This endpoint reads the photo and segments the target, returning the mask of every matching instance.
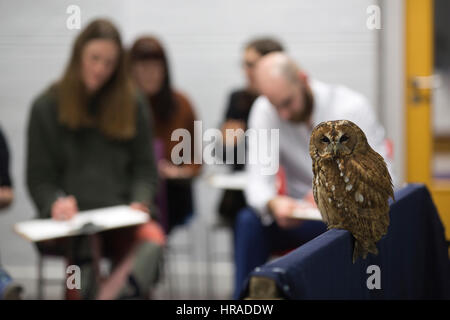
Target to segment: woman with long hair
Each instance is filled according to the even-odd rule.
[[[69,220],[80,211],[128,203],[132,208],[147,212],[155,219],[152,201],[156,190],[157,174],[151,147],[150,123],[146,101],[139,96],[128,76],[125,64],[125,54],[118,29],[109,20],[97,19],[86,26],[75,40],[71,57],[62,78],[37,97],[33,103],[28,125],[27,164],[27,186],[41,218],[52,218],[58,220]],[[136,227],[129,227],[100,233],[101,254],[112,259],[112,270],[109,278],[98,286],[95,280],[90,243],[85,236],[71,238],[69,263],[78,265],[81,269],[81,291],[67,291],[68,296],[75,298],[98,299],[110,299],[129,296],[146,297],[156,278],[164,235],[158,224],[152,221]]]
[[[184,223],[193,214],[192,185],[192,179],[200,173],[201,165],[194,163],[195,149],[193,139],[191,143],[191,158],[189,163],[174,164],[171,158],[172,150],[179,143],[171,139],[172,132],[177,129],[185,129],[189,131],[191,137],[194,137],[194,122],[196,118],[194,110],[190,102],[186,96],[172,88],[167,56],[160,41],[150,35],[136,40],[129,53],[129,60],[130,72],[138,87],[143,91],[149,103],[149,111],[153,115],[154,123],[153,134],[162,146],[161,156],[158,165],[158,171],[165,187],[165,195],[166,219],[165,228],[168,233],[176,226]]]

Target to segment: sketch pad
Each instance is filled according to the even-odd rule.
[[[71,220],[65,221],[58,221],[51,219],[37,219],[21,222],[14,225],[14,231],[26,239],[34,242],[84,234],[83,226],[94,226],[97,232],[102,231],[130,226],[142,224],[150,220],[149,214],[138,210],[133,209],[126,205],[116,206],[98,209],[83,211],[74,216]]]
[[[311,206],[310,204],[303,200],[298,200],[300,208],[299,208],[293,212],[292,218],[302,219],[307,220],[322,220],[322,217],[320,212],[318,208]]]

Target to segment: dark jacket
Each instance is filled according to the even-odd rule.
[[[12,183],[9,172],[9,152],[7,143],[5,138],[1,130],[0,131],[0,186],[6,186],[11,187]]]
[[[79,210],[85,210],[134,202],[152,204],[157,182],[157,174],[153,156],[146,101],[140,97],[137,98],[136,136],[130,140],[122,141],[114,140],[105,136],[96,128],[84,128],[76,130],[70,130],[58,122],[57,107],[57,98],[53,91],[47,90],[34,101],[29,119],[27,137],[26,178],[28,189],[42,219],[50,217],[51,206],[58,196],[67,195],[73,195],[77,200]]]

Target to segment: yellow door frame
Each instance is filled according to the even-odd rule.
[[[405,176],[408,183],[416,182],[425,183],[431,192],[440,215],[446,229],[446,237],[450,240],[450,182],[434,181],[432,174],[433,134],[433,129],[431,113],[431,99],[432,95],[431,88],[421,86],[418,78],[432,77],[434,69],[433,59],[434,47],[433,39],[434,19],[434,0],[405,0],[405,78],[406,84],[405,88],[406,138],[406,172]]]

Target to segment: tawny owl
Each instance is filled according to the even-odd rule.
[[[353,122],[345,120],[322,122],[313,129],[311,136],[309,149],[313,164],[313,192],[315,201],[328,228],[334,228],[345,229],[351,232],[355,239],[353,255],[353,264],[360,255],[365,259],[368,253],[378,254],[376,243],[387,231],[389,224],[389,197],[394,198],[392,181],[383,157],[371,148],[363,131]]]

